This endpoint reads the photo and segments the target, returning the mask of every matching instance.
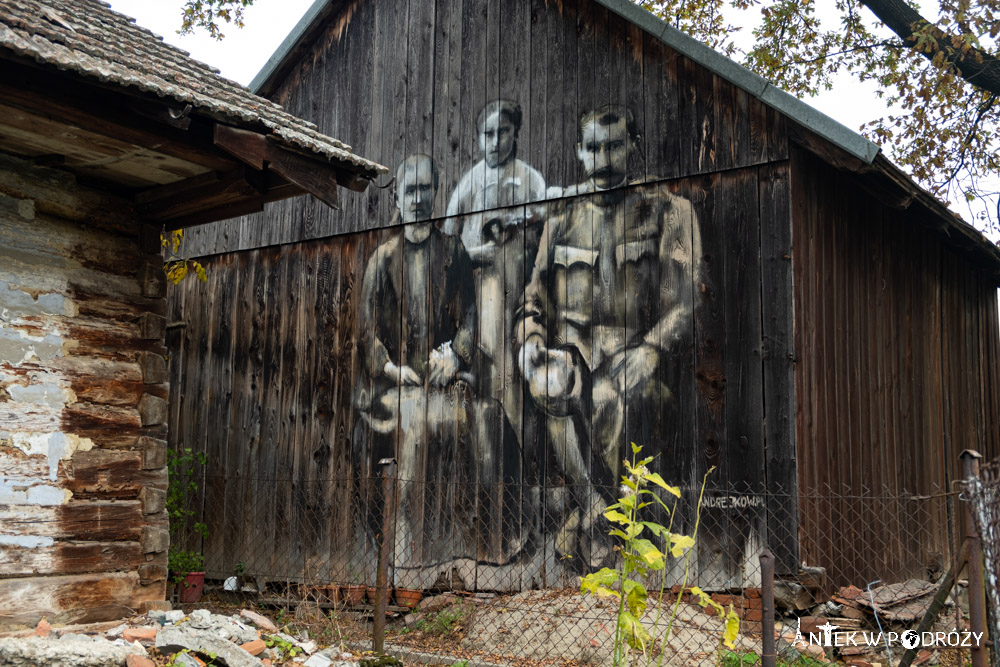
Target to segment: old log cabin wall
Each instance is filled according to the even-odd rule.
[[[958,454],[971,447],[990,459],[999,455],[1000,376],[996,267],[956,247],[961,236],[938,228],[930,213],[914,202],[907,210],[881,199],[855,175],[835,169],[798,147],[792,151],[793,241],[796,338],[796,420],[803,562],[827,567],[833,582],[845,583],[844,574],[852,571],[867,582],[893,571],[900,579],[923,578],[947,568],[959,536],[949,533],[948,504],[925,500],[955,491],[952,482],[963,478]],[[875,511],[864,521],[851,521],[863,507]]]
[[[382,456],[396,456],[400,466],[400,518],[394,562],[395,584],[425,586],[452,568],[470,588],[509,589],[574,582],[575,570],[604,563],[610,553],[595,509],[617,493],[615,481],[630,441],[642,444],[663,476],[686,490],[675,529],[690,530],[698,485],[711,466],[697,580],[721,588],[753,568],[771,516],[780,531],[785,569],[795,569],[793,407],[790,236],[786,120],[781,114],[592,0],[372,0],[337,4],[317,41],[271,94],[273,99],[387,165],[424,153],[399,172],[395,186],[344,199],[340,213],[301,200],[269,207],[264,213],[188,232],[188,251],[207,258],[208,283],[187,281],[171,297],[172,446],[202,449],[209,457],[204,499],[207,570],[227,577],[241,561],[250,574],[347,582],[372,576],[374,526],[382,506],[364,482]],[[762,505],[765,482],[780,490],[771,513]],[[431,215],[436,229],[398,222],[405,221]],[[519,357],[522,341],[533,353]]]
[[[156,230],[142,239],[129,201],[76,184],[74,176],[0,154],[0,371],[0,626],[35,622],[44,615],[53,623],[72,623],[119,618],[165,596],[167,519],[164,509],[167,387],[164,335],[165,285]]]

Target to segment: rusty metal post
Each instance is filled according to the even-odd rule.
[[[396,459],[389,458],[380,460],[383,494],[383,518],[378,543],[378,566],[376,578],[376,597],[374,601],[373,638],[373,650],[376,655],[381,655],[384,651],[385,623],[386,617],[388,573],[391,549],[393,548],[395,527],[395,491]]]
[[[762,667],[776,667],[775,617],[774,588],[774,580],[775,562],[773,554],[769,548],[765,547],[759,557],[761,569],[762,627],[762,653],[761,657]]]
[[[975,633],[983,633],[981,637],[986,638],[987,628],[985,601],[985,584],[983,570],[982,549],[971,498],[965,498],[966,538],[969,544],[968,568],[969,582],[969,618],[971,631]],[[979,460],[983,457],[975,450],[965,450],[960,454],[963,464],[963,475],[966,482],[979,479]],[[972,648],[971,657],[972,667],[988,667],[987,651],[983,641]]]

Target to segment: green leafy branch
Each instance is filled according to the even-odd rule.
[[[606,508],[604,515],[614,526],[608,533],[620,541],[616,548],[622,555],[620,568],[605,568],[581,578],[581,592],[617,599],[618,605],[613,654],[613,663],[616,667],[624,663],[630,651],[638,651],[648,658],[653,638],[640,620],[647,610],[649,594],[645,584],[653,572],[665,572],[668,556],[674,559],[684,558],[684,575],[680,593],[675,603],[662,641],[669,639],[679,608],[679,603],[688,581],[691,555],[700,523],[700,507],[709,471],[702,482],[694,533],[690,536],[672,532],[672,525],[681,489],[667,484],[659,474],[648,468],[654,457],[638,458],[642,447],[632,443],[633,459],[624,461],[627,474],[622,477],[622,498]],[[702,607],[711,606],[726,620],[722,641],[727,647],[733,648],[739,629],[739,619],[730,605],[728,612],[700,588],[690,587],[689,591]],[[641,511],[658,505],[671,519],[667,526],[640,518]],[[675,498],[673,507],[669,507],[650,486],[656,486]],[[661,604],[653,625],[654,634],[658,630],[663,608]],[[660,596],[663,600],[665,577],[661,576]],[[661,649],[657,665],[662,663],[663,653]]]

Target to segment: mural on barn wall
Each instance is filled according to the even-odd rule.
[[[194,441],[203,429],[207,448],[220,453],[214,475],[241,468],[285,486],[265,487],[258,513],[271,541],[223,519],[242,481],[223,479],[225,504],[209,503],[223,555],[207,555],[209,570],[230,571],[240,544],[255,545],[246,569],[278,578],[325,571],[330,581],[374,580],[375,540],[382,512],[377,461],[397,457],[400,508],[393,560],[395,585],[426,588],[450,570],[470,588],[509,590],[574,583],[579,572],[604,562],[610,551],[596,509],[612,499],[629,441],[643,444],[664,477],[688,490],[678,528],[690,531],[694,490],[709,466],[720,495],[761,492],[765,481],[763,397],[767,370],[787,356],[764,351],[764,328],[780,350],[779,301],[767,301],[787,267],[787,252],[761,222],[787,217],[787,136],[781,115],[589,0],[473,0],[424,2],[359,2],[274,96],[393,169],[389,178],[330,212],[309,201],[272,206],[267,215],[223,225],[206,246],[248,249],[210,259],[208,293],[244,304],[233,313],[234,335],[192,309],[182,345],[199,352],[232,344],[233,430],[204,417],[195,403],[180,409],[178,441]],[[695,570],[701,586],[724,586],[755,560],[766,515],[715,502],[710,488],[703,517],[715,528],[702,538]],[[201,370],[191,367],[174,380],[184,396],[199,396]],[[329,84],[345,70],[334,61],[371,74],[348,82],[350,95]],[[493,10],[502,3],[503,39]],[[766,425],[781,438],[781,416]],[[259,399],[254,387],[272,388]]]
[[[375,248],[365,267],[359,311],[362,367],[353,400],[361,415],[353,431],[353,466],[363,477],[375,473],[372,463],[394,455],[398,463],[400,519],[396,527],[394,561],[397,585],[428,586],[443,563],[463,557],[503,567],[531,557],[530,549],[540,547],[542,503],[563,502],[562,518],[551,532],[554,557],[594,568],[608,563],[613,554],[600,516],[615,494],[628,442],[639,441],[642,424],[673,401],[667,377],[679,377],[672,353],[691,342],[692,298],[700,248],[699,226],[688,200],[657,187],[633,187],[628,166],[639,162],[642,133],[629,107],[609,104],[581,115],[576,151],[584,181],[566,187],[546,186],[541,173],[516,157],[522,111],[514,100],[488,102],[477,121],[482,159],[465,173],[448,199],[448,216],[439,227],[432,221],[440,177],[432,156],[416,152],[403,160],[395,171],[394,200],[401,233]],[[428,481],[474,479],[473,498],[433,512],[424,507]],[[521,494],[521,484],[537,487],[537,450],[544,442],[559,443],[551,448],[557,474],[563,481],[559,502],[540,493]],[[506,518],[496,539],[483,540],[480,534],[495,514]],[[452,513],[455,506],[473,508],[469,513]],[[461,455],[449,460],[455,442]]]

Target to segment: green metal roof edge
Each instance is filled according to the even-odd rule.
[[[640,27],[686,57],[708,69],[804,126],[867,164],[871,164],[880,151],[878,146],[854,131],[799,99],[775,86],[763,78],[702,43],[671,26],[655,15],[628,0],[594,0],[625,19]]]
[[[327,6],[333,0],[315,0],[255,76],[248,87],[255,94],[259,94],[260,88],[282,64]]]
[[[877,145],[813,107],[773,85],[765,79],[668,24],[653,14],[628,0],[594,0],[625,19],[640,27],[686,57],[717,74],[867,164],[871,164],[880,151]],[[255,94],[259,94],[261,88],[280,67],[319,16],[333,0],[315,0],[303,16],[253,79],[249,87]]]

